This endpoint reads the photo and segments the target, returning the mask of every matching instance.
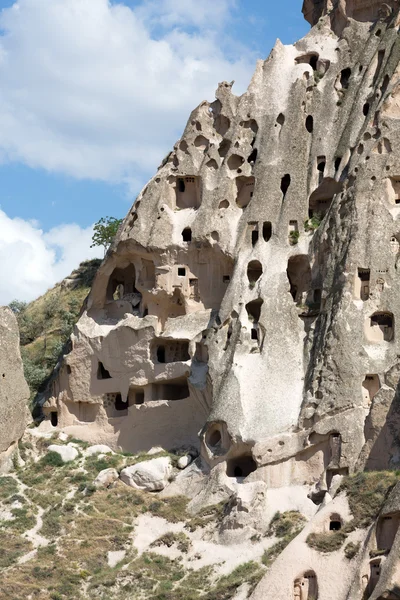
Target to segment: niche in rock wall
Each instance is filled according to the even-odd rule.
[[[400,177],[392,177],[387,180],[387,182],[388,198],[391,203],[396,205],[400,205]]]
[[[379,580],[381,574],[382,560],[381,558],[376,558],[370,561],[370,573],[367,587],[366,592],[368,598],[373,592]]]
[[[182,238],[183,242],[188,243],[190,243],[192,240],[192,230],[189,228],[185,228],[182,232]]]
[[[247,270],[247,276],[250,284],[255,284],[260,278],[262,276],[263,270],[261,263],[257,260],[254,260],[249,262]]]
[[[141,259],[141,265],[142,265],[139,277],[139,281],[138,283],[148,290],[152,289],[156,286],[155,266],[153,261],[149,260]]]
[[[367,407],[370,405],[374,397],[380,389],[380,382],[378,374],[370,374],[365,376],[365,378],[362,384],[362,388],[363,398]]]
[[[190,360],[189,349],[189,340],[170,340],[156,339],[152,344],[152,360],[157,363],[164,364],[183,361],[184,362]]]
[[[341,518],[339,514],[332,514],[331,516],[330,514],[329,525],[329,531],[335,532],[341,530],[342,526],[342,522]]]
[[[58,425],[58,412],[56,411],[52,411],[50,414],[50,420],[51,424],[53,427],[57,427]]]
[[[250,454],[236,457],[228,460],[227,465],[226,473],[228,477],[234,477],[240,480],[245,478],[253,472],[257,470],[257,465],[252,456]]]
[[[106,370],[102,362],[100,362],[98,363],[97,374],[97,378],[98,380],[109,379],[112,377],[107,369]]]
[[[199,283],[197,278],[190,278],[189,281],[189,299],[199,302],[201,299],[199,289]]]
[[[390,245],[391,251],[393,254],[397,254],[399,252],[400,246],[399,242],[396,236],[392,235],[390,239]]]
[[[326,165],[326,157],[324,156],[319,156],[318,155],[317,160],[318,184],[320,185],[321,184],[324,178],[324,174]]]
[[[305,54],[295,59],[296,64],[309,64],[312,68],[314,71],[318,68],[317,67],[319,56],[319,54],[315,52]]]
[[[281,181],[281,185],[280,188],[282,192],[283,196],[283,200],[284,199],[290,186],[291,182],[291,178],[290,174],[286,174],[282,177]]]
[[[392,341],[394,337],[394,317],[392,313],[388,312],[376,312],[367,320],[366,333],[367,340],[373,343],[388,342]]]
[[[135,388],[133,387],[129,389],[128,400],[129,406],[136,405],[140,405],[144,404],[145,400],[145,394],[143,389],[141,388]]]
[[[376,533],[376,542],[377,550],[380,551],[390,552],[400,524],[400,513],[399,512],[381,517],[378,522]]]
[[[257,222],[249,222],[248,225],[248,230],[250,235],[251,243],[253,247],[255,246],[259,239],[259,227]]]
[[[339,82],[341,90],[342,89],[346,89],[350,86],[349,85],[351,74],[351,70],[350,68],[346,68],[341,71],[340,76]]]
[[[255,177],[237,177],[236,182],[237,190],[236,203],[238,207],[243,209],[247,207],[254,193],[255,181]]]
[[[318,600],[318,588],[317,579],[316,575],[314,571],[308,571],[296,578],[294,582],[294,594],[293,596],[294,600]]]
[[[338,193],[342,190],[342,184],[336,181],[332,178],[325,178],[319,186],[311,195],[309,199],[309,217],[317,216],[322,219],[328,211],[334,197]]]
[[[311,285],[311,271],[309,259],[307,255],[297,255],[290,258],[288,262],[287,274],[290,285],[290,292],[295,303],[301,305],[305,305],[308,292]]]
[[[263,223],[263,238],[265,242],[267,242],[271,239],[272,235],[272,226],[271,222],[267,221]]]
[[[329,437],[329,448],[330,456],[329,469],[335,469],[339,468],[340,464],[341,454],[341,435],[336,432],[332,432]]]
[[[199,177],[189,176],[177,177],[175,185],[176,199],[176,209],[199,209],[201,202],[201,181]]]
[[[141,299],[141,294],[136,288],[136,273],[134,265],[132,264],[124,268],[116,268],[111,275],[107,286],[106,297],[107,301],[110,302],[117,300],[127,299],[131,302],[133,307],[137,307],[140,303]]]
[[[115,410],[120,413],[127,413],[127,412],[129,405],[128,399],[127,401],[123,401],[120,393],[117,393],[115,397],[114,406],[115,406]]]
[[[196,348],[194,357],[194,361],[207,364],[209,359],[208,349],[206,345],[202,343],[196,343]]]
[[[370,269],[362,268],[357,268],[357,277],[355,283],[355,297],[365,301],[369,300],[370,290]]]
[[[153,401],[166,400],[173,401],[178,400],[182,400],[190,397],[190,393],[187,380],[185,379],[179,379],[175,380],[161,383],[157,383],[153,384],[152,389],[152,397]]]
[[[258,323],[260,318],[263,301],[260,297],[259,299],[251,301],[250,303],[246,304],[246,309],[248,316],[249,320],[254,323]]]

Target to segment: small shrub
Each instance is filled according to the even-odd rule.
[[[40,459],[39,463],[40,462],[42,466],[48,466],[61,467],[65,464],[64,463],[59,453],[54,451],[50,451]]]
[[[313,533],[309,534],[306,540],[307,545],[316,550],[323,553],[327,553],[336,551],[341,548],[347,536],[345,532],[341,530],[337,531],[324,533]]]
[[[345,546],[344,553],[346,557],[346,558],[350,560],[355,557],[358,553],[360,548],[360,542],[356,543],[350,542]]]
[[[168,532],[163,535],[152,543],[151,546],[154,547],[165,545],[169,548],[176,544],[178,550],[184,553],[188,552],[191,546],[191,542],[188,536],[182,532],[178,533]]]
[[[300,235],[300,232],[298,231],[291,231],[289,234],[289,242],[291,245],[295,245],[298,243]]]
[[[306,520],[299,511],[288,511],[282,514],[278,511],[271,520],[267,534],[270,536],[274,535],[281,538],[291,534],[295,531],[298,532],[303,528]]]

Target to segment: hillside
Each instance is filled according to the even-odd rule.
[[[30,389],[32,401],[38,391],[41,391],[44,384],[56,364],[64,345],[68,340],[79,317],[84,301],[88,294],[98,268],[101,263],[100,258],[82,262],[69,276],[57,284],[40,297],[28,304],[17,301],[13,301],[10,306],[17,316],[20,333],[21,353],[24,365],[24,373]]]

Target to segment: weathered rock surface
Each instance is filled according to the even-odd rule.
[[[30,419],[27,405],[29,397],[29,390],[24,377],[19,345],[19,335],[17,322],[15,316],[9,308],[0,308],[0,470],[7,470],[11,463],[10,459],[14,451],[12,446],[21,438]]]
[[[108,468],[99,472],[93,483],[98,488],[107,488],[111,486],[114,482],[118,480],[119,476],[117,470],[113,468]]]
[[[85,451],[86,456],[90,456],[98,454],[113,454],[114,452],[108,446],[101,444],[96,444],[98,445],[89,446]]]
[[[77,449],[72,446],[68,445],[62,445],[64,446],[53,444],[48,447],[49,452],[56,452],[60,456],[64,463],[70,462],[74,460],[78,457],[79,453]]]
[[[148,491],[160,491],[164,489],[167,484],[172,471],[171,459],[168,457],[160,457],[148,461],[144,461],[125,468],[121,471],[120,476],[121,480],[126,484],[137,489]]]
[[[340,477],[362,470],[398,469],[400,465],[400,333],[400,83],[399,4],[393,0],[304,0],[304,13],[314,28],[292,47],[278,41],[267,60],[259,62],[247,92],[236,98],[228,82],[219,85],[214,103],[203,102],[192,112],[182,136],[134,204],[98,272],[88,302],[72,338],[73,345],[49,391],[48,406],[58,410],[60,427],[83,439],[136,453],[153,448],[200,448],[199,464],[182,472],[171,487],[191,496],[191,510],[227,499],[243,485],[261,481],[268,520],[276,510],[300,510],[310,519],[305,531],[286,548],[253,595],[255,599],[359,600],[398,597],[400,582],[392,549],[397,547],[398,515],[392,523],[390,547],[381,563],[349,561],[342,548],[326,557],[306,545],[305,536],[316,529],[328,533],[332,514],[335,528],[351,519],[344,494],[334,497]],[[148,462],[124,470],[127,482],[143,489],[163,489],[170,466],[148,473]],[[245,527],[246,503],[239,492],[227,529]],[[357,530],[349,540],[369,547],[371,532]],[[381,587],[377,585],[384,563],[387,570]]]

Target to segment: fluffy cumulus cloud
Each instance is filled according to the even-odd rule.
[[[0,305],[5,305],[14,299],[30,301],[42,294],[50,287],[68,275],[83,259],[101,256],[101,248],[90,249],[92,231],[91,227],[84,229],[75,224],[61,225],[45,233],[36,224],[17,218],[11,219],[0,209]]]
[[[107,181],[130,182],[152,171],[179,136],[191,110],[204,99],[212,99],[218,81],[236,79],[236,92],[243,92],[248,84],[254,65],[253,58],[228,38],[229,23],[236,0],[146,0],[131,7],[121,2],[101,0],[19,0],[11,7],[0,12],[0,160],[22,162],[32,167],[63,173],[79,178],[92,178]]]

